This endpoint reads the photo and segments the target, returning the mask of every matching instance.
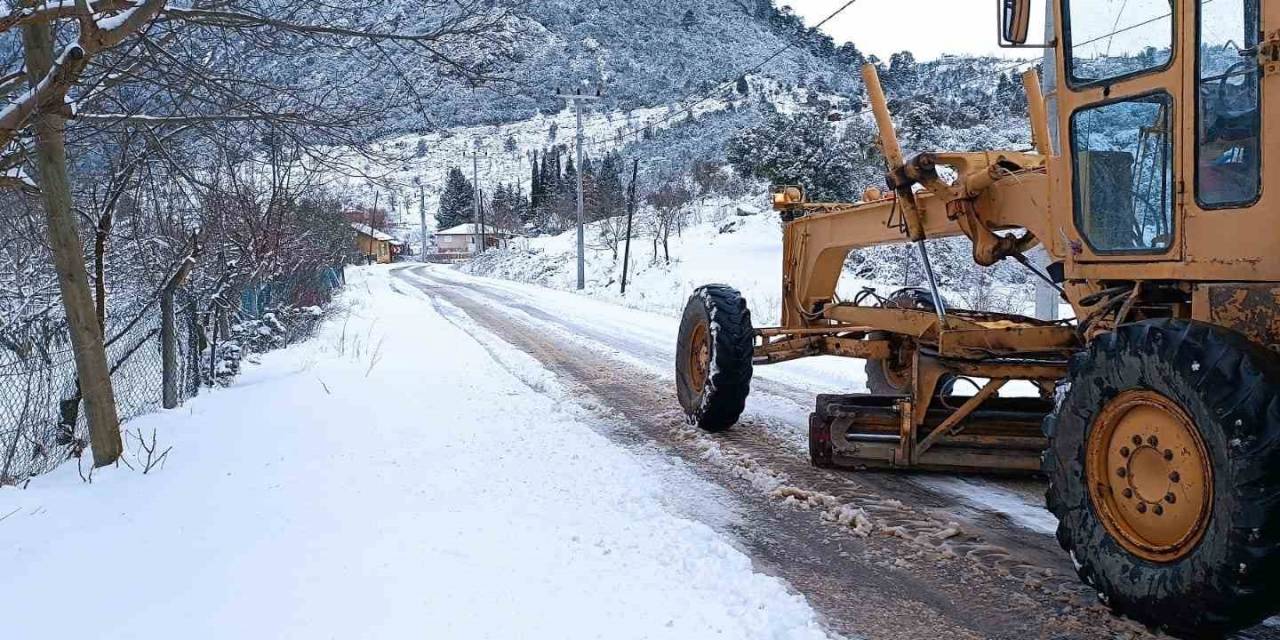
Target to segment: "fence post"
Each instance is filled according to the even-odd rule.
[[[162,400],[164,409],[172,409],[178,407],[178,383],[179,369],[177,359],[177,334],[175,324],[174,301],[174,292],[166,286],[161,295],[160,306],[161,314],[162,374]]]
[[[176,291],[189,275],[199,254],[198,238],[193,235],[191,251],[162,289],[160,297],[162,358],[162,401],[164,409],[172,409],[177,407],[179,403],[178,389],[180,370],[177,357],[177,333],[175,323],[174,303]]]
[[[185,368],[187,372],[185,392],[189,398],[198,395],[202,382],[202,373],[200,357],[203,339],[203,329],[199,321],[198,306],[194,296],[187,296],[186,311],[187,327],[187,363]]]

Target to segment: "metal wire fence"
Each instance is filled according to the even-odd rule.
[[[192,301],[179,294],[174,301],[171,339],[172,359],[166,368],[162,306],[157,299],[130,313],[118,313],[119,321],[109,322],[104,334],[118,416],[126,429],[128,420],[164,407],[166,385],[174,395],[170,406],[181,404],[199,392],[200,386],[228,382],[225,359],[229,351],[236,354],[277,348],[310,334],[319,319],[318,307],[327,303],[342,280],[341,270],[328,269],[318,275],[267,283],[252,283],[229,303],[200,314]],[[87,424],[78,387],[74,354],[66,335],[53,339],[54,349],[0,349],[0,485],[21,483],[83,453],[88,447]],[[262,326],[275,330],[275,335],[261,330]]]
[[[0,484],[17,482],[48,471],[64,461],[80,454],[87,446],[87,426],[79,392],[73,352],[67,338],[60,338],[61,349],[54,353],[30,353],[0,352],[0,456]],[[133,318],[106,327],[107,353],[118,414],[122,422],[161,408],[165,374],[162,356],[161,317],[157,305],[149,305]],[[179,401],[185,400],[196,388],[190,379],[189,336],[196,323],[194,317],[182,312],[176,318],[176,344],[182,365],[174,373],[179,379]]]

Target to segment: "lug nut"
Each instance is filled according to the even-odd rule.
[[[1153,508],[1153,511],[1155,515],[1159,516],[1163,514],[1164,510],[1160,504],[1156,504]]]
[[[1133,492],[1131,488],[1126,487],[1122,491],[1123,498],[1130,499],[1133,497]]]
[[[1176,483],[1180,482],[1180,474],[1176,471],[1174,471],[1169,474],[1169,481]]]
[[[1177,500],[1176,495],[1170,492],[1165,495],[1164,499],[1167,503],[1171,504],[1175,504]]]
[[[1150,446],[1154,447],[1158,446],[1158,438],[1154,435],[1148,437],[1147,442]]]
[[[1163,452],[1163,456],[1166,461],[1171,461],[1174,456],[1173,452],[1167,449]]]
[[[1127,475],[1127,469],[1123,467],[1121,467],[1117,469],[1117,475],[1122,478],[1126,477]]]
[[[1126,458],[1130,456],[1131,450],[1127,447],[1121,447],[1119,451],[1120,455]]]
[[[1147,509],[1147,505],[1143,502],[1139,502],[1136,508],[1139,513],[1146,513]]]
[[[1132,441],[1135,446],[1142,446],[1142,437],[1136,434],[1132,437]]]

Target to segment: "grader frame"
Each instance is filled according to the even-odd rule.
[[[1081,195],[1073,187],[1073,171],[1088,172],[1090,164],[1056,152],[1040,78],[1034,70],[1023,74],[1034,147],[1031,151],[936,152],[904,157],[875,67],[867,65],[862,72],[887,168],[887,191],[868,186],[860,203],[808,203],[800,186],[777,187],[772,202],[785,220],[781,326],[758,329],[753,361],[763,365],[822,354],[897,363],[904,388],[892,399],[866,396],[860,409],[856,397],[845,395],[840,416],[825,415],[821,399],[810,432],[815,463],[828,465],[1037,472],[1044,441],[1038,422],[1051,406],[1001,398],[997,390],[1015,381],[1030,382],[1048,399],[1056,382],[1066,377],[1067,359],[1094,337],[1128,320],[1156,317],[1192,318],[1228,327],[1274,349],[1280,341],[1280,243],[1273,233],[1249,233],[1248,228],[1280,229],[1280,202],[1265,188],[1259,201],[1223,215],[1190,197],[1187,178],[1178,180],[1172,237],[1164,251],[1124,253],[1095,250],[1077,211]],[[867,307],[840,301],[835,292],[846,258],[853,249],[909,241],[917,244],[936,296],[925,240],[962,235],[972,240],[974,262],[985,267],[1007,258],[1017,259],[1047,279],[1024,258],[1028,250],[1042,245],[1056,267],[1056,284],[1080,322],[1047,323],[1019,316],[949,310],[939,296],[932,310]],[[1075,87],[1060,81],[1056,92],[1059,132],[1073,131],[1073,113],[1088,107],[1155,92],[1176,97],[1168,133],[1179,150],[1197,140],[1195,52],[1181,45],[1164,70],[1104,85]],[[1280,100],[1279,30],[1262,34],[1257,50],[1264,79],[1261,103],[1274,111]],[[949,398],[938,393],[938,380],[955,376],[984,380],[971,398]],[[1195,41],[1197,2],[1175,3],[1179,41]],[[1175,158],[1177,176],[1198,175],[1195,154],[1179,151]],[[1263,24],[1280,25],[1279,3],[1263,3]],[[1264,164],[1263,184],[1280,184],[1280,163]],[[1069,78],[1068,58],[1058,49],[1055,78]],[[1280,149],[1274,126],[1262,134],[1261,148]],[[1067,22],[1062,3],[1054,1],[1056,25]],[[948,167],[955,176],[949,183],[940,177],[938,167]],[[1057,42],[1069,42],[1070,34],[1059,27]],[[1027,3],[1011,2],[1013,12]]]
[[[904,363],[902,396],[823,396],[811,421],[811,453],[816,464],[836,466],[915,467],[941,470],[1032,472],[1038,470],[1045,442],[1038,424],[1048,410],[1047,400],[999,398],[998,391],[1012,381],[1031,382],[1048,398],[1056,381],[1066,376],[1066,358],[1081,346],[1074,327],[1011,315],[953,310],[936,304],[933,310],[871,307],[837,301],[834,291],[847,254],[857,248],[911,240],[966,235],[973,240],[975,261],[986,266],[1036,245],[1046,199],[1046,154],[1022,152],[930,153],[904,160],[875,68],[869,65],[862,70],[890,172],[887,180],[893,190],[886,194],[869,187],[861,204],[806,203],[801,187],[781,187],[774,195],[774,205],[787,221],[784,235],[783,326],[757,329],[756,364],[768,364],[821,354]],[[1038,80],[1032,71],[1025,78],[1035,124],[1037,150],[1047,149],[1047,128]],[[949,375],[984,379],[976,393],[968,398],[949,398],[939,393],[939,382]],[[937,165],[952,166],[959,178],[949,185],[938,178]],[[996,234],[1002,229],[1028,229],[1022,236]]]

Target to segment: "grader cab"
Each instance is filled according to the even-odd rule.
[[[809,203],[801,186],[778,187],[772,199],[784,222],[781,324],[754,328],[743,296],[725,284],[702,287],[690,298],[681,325],[676,366],[679,398],[691,421],[709,432],[728,429],[742,413],[754,367],[824,354],[867,360],[868,392],[818,396],[809,431],[812,462],[823,467],[1041,473],[1048,479],[1047,506],[1060,520],[1058,537],[1085,579],[1116,611],[1178,635],[1203,637],[1256,624],[1280,607],[1280,0],[1052,0],[1048,105],[1036,72],[1025,74],[1033,149],[972,152],[921,151],[904,155],[874,66],[862,69],[886,164],[885,187],[867,186],[860,203]],[[962,236],[971,240],[974,262],[984,267],[1012,258],[1056,289],[1075,317],[1061,322],[954,307],[933,273],[928,240]],[[847,256],[855,249],[900,242],[914,243],[924,274],[920,286],[886,294],[870,292],[841,296],[838,287]],[[1009,46],[1027,46],[1030,0],[1002,0],[1001,39]],[[1039,269],[1027,255],[1040,246],[1050,259]]]

